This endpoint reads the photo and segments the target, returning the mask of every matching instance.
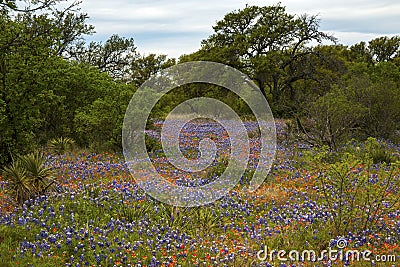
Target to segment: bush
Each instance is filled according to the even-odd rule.
[[[55,139],[50,140],[49,144],[48,148],[49,146],[50,151],[51,151],[58,154],[63,154],[67,151],[73,148],[75,142],[72,138],[64,137],[60,137]]]
[[[312,145],[317,146],[329,146],[330,150],[334,150],[341,146],[347,140],[356,134],[359,122],[363,117],[366,112],[366,108],[349,98],[344,91],[338,88],[334,88],[336,89],[318,98],[314,102],[310,102],[306,108],[305,116],[301,118],[296,119],[298,138],[303,140]],[[292,124],[290,128],[295,128]]]
[[[53,174],[53,170],[45,165],[46,158],[41,152],[37,152],[17,157],[10,165],[5,167],[3,170],[4,175],[8,184],[8,189],[17,203],[21,204],[25,201],[35,196],[44,194],[53,188],[56,181],[52,179]]]
[[[321,155],[317,155],[315,159],[320,166],[318,178],[318,189],[323,200],[329,209],[333,226],[332,233],[336,236],[345,236],[349,231],[355,233],[360,233],[367,230],[379,233],[383,228],[379,219],[399,208],[397,206],[400,199],[400,195],[397,193],[400,188],[399,168],[395,163],[391,165],[383,164],[373,164],[371,159],[365,163],[355,156],[348,153],[342,156],[342,160],[332,164],[320,161]]]
[[[395,159],[392,155],[391,151],[386,148],[384,144],[378,142],[375,138],[370,137],[366,140],[365,145],[365,147],[367,155],[367,157],[371,158],[373,163],[375,164],[380,163],[385,163],[389,164],[395,161]]]
[[[7,186],[9,190],[13,196],[16,202],[22,204],[25,200],[29,199],[32,193],[32,189],[31,184],[27,176],[26,169],[22,166],[21,162],[17,160],[12,162],[9,166],[6,166],[3,170],[4,175],[8,183]]]
[[[367,140],[361,142],[354,139],[349,141],[342,147],[340,149],[341,152],[342,153],[336,153],[337,157],[340,157],[340,154],[343,153],[348,153],[353,155],[357,157],[364,162],[371,161],[372,164],[376,164],[383,163],[388,164],[395,163],[398,158],[395,154],[394,149],[389,147],[386,143],[380,141],[370,136]]]

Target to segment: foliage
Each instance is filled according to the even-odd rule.
[[[328,93],[320,97],[314,102],[308,104],[308,109],[306,115],[303,120],[297,119],[297,123],[299,138],[300,138],[314,145],[321,146],[326,145],[335,150],[339,145],[349,138],[351,138],[358,126],[359,122],[363,117],[366,111],[364,107],[357,103],[351,102],[341,90],[335,90],[337,91]]]
[[[21,204],[25,201],[33,197],[44,194],[50,190],[53,189],[56,181],[53,178],[54,173],[52,168],[46,166],[46,158],[41,152],[36,152],[21,156],[20,156],[9,165],[4,168],[3,171],[5,177],[9,183],[9,189],[17,203]]]
[[[70,119],[68,112],[74,112],[73,106],[82,102],[83,97],[79,102],[78,98],[70,102],[65,102],[70,96],[79,97],[80,86],[74,88],[73,84],[79,84],[70,76],[85,77],[82,73],[78,73],[81,69],[75,67],[73,63],[67,62],[61,58],[71,46],[80,39],[82,34],[91,33],[93,28],[85,23],[87,15],[74,10],[77,5],[73,4],[62,10],[58,10],[54,5],[60,1],[33,1],[39,4],[38,8],[29,12],[23,11],[11,11],[6,7],[0,15],[0,120],[2,131],[0,142],[0,162],[11,162],[11,155],[30,152],[41,144],[45,143],[54,132],[58,135],[73,130],[66,120]],[[72,94],[71,89],[77,89]]]
[[[365,63],[353,63],[348,69],[347,73],[343,74],[336,84],[331,86],[327,92],[320,92],[314,97],[308,94],[308,102],[302,102],[300,110],[296,115],[298,127],[297,135],[302,139],[315,145],[327,145],[334,149],[344,144],[348,140],[352,138],[357,138],[361,140],[371,137],[388,139],[396,142],[399,138],[398,126],[400,121],[400,108],[397,104],[400,100],[399,80],[400,70],[393,62],[381,62],[374,65],[369,65]]]
[[[133,94],[133,90],[130,86],[116,83],[111,83],[109,88],[104,88],[104,96],[98,98],[88,105],[79,107],[76,112],[75,116],[73,120],[77,138],[80,142],[80,146],[88,146],[93,149],[104,150],[117,150],[121,148],[122,144],[122,128],[124,115],[129,102]]]
[[[375,138],[369,137],[365,142],[365,149],[366,157],[367,159],[371,159],[373,164],[384,163],[388,164],[393,163],[397,160],[395,158],[392,154],[392,151],[389,149],[383,144],[377,141]]]
[[[58,265],[68,262],[83,265],[126,265],[139,263],[149,265],[153,262],[186,266],[201,265],[201,261],[214,266],[225,264],[231,266],[262,266],[280,263],[276,261],[260,262],[256,257],[256,253],[267,244],[270,249],[299,250],[312,249],[318,251],[330,248],[335,249],[339,233],[348,243],[348,249],[369,250],[379,254],[398,254],[398,204],[392,207],[398,197],[398,166],[358,164],[371,159],[364,157],[363,145],[354,142],[347,150],[347,155],[327,149],[316,155],[313,150],[293,146],[278,148],[278,157],[267,183],[254,193],[235,189],[223,198],[210,205],[194,208],[178,208],[163,204],[146,195],[130,177],[123,159],[117,154],[75,151],[66,155],[53,157],[49,162],[58,171],[58,179],[62,180],[62,189],[59,193],[35,198],[11,213],[0,215],[0,242],[0,265],[15,266],[18,262],[23,265],[47,266],[50,257]],[[325,199],[322,182],[326,185],[329,205]],[[363,266],[364,262],[352,262],[350,266]],[[391,185],[386,189],[387,195],[383,194],[388,181]],[[345,205],[354,197],[354,204]],[[290,265],[298,265],[297,261],[291,261]],[[368,230],[363,231],[366,220]],[[164,156],[156,153],[159,158]]]
[[[348,85],[346,94],[353,103],[360,104],[367,109],[366,116],[358,122],[361,129],[360,138],[371,136],[378,138],[390,139],[396,142],[399,137],[397,132],[400,118],[400,108],[397,104],[400,100],[400,91],[399,87],[400,75],[400,68],[391,62],[382,62],[372,66],[361,64],[356,64],[350,68],[347,81]]]
[[[399,57],[400,55],[400,38],[399,36],[395,36],[391,37],[383,36],[385,37],[379,37],[374,39],[369,42],[369,46],[368,46],[370,53],[374,59],[378,62],[392,61],[395,57]]]
[[[44,0],[40,1],[2,1],[0,21],[0,125],[2,132],[0,139],[0,163],[12,163],[11,155],[28,153],[61,136],[67,136],[75,140],[79,146],[102,150],[120,150],[122,121],[128,101],[137,88],[151,76],[178,62],[163,55],[140,55],[133,39],[114,35],[104,42],[84,43],[83,35],[93,33],[94,28],[87,23],[88,15],[80,11],[78,2]],[[340,44],[311,46],[327,40],[336,41],[334,37],[319,30],[319,20],[317,16],[288,14],[284,6],[279,4],[272,6],[250,6],[230,12],[213,27],[214,33],[202,42],[202,47],[195,53],[182,56],[178,61],[207,60],[225,63],[242,71],[258,84],[271,106],[275,116],[296,120],[297,136],[315,145],[327,145],[333,148],[338,147],[349,138],[365,139],[369,136],[400,141],[400,109],[398,104],[400,100],[399,37],[380,37],[348,47]],[[230,106],[243,118],[252,116],[251,110],[238,96],[226,89],[207,84],[188,84],[175,89],[161,98],[151,113],[153,119],[163,118],[175,107],[187,99],[203,96],[219,99]]]
[[[129,69],[136,55],[136,47],[133,38],[126,39],[117,35],[113,35],[103,44],[100,42],[92,42],[87,45],[83,41],[77,44],[70,52],[70,58],[78,62],[96,66],[100,71],[108,73],[114,80],[127,80],[129,77]]]
[[[11,193],[14,197],[15,201],[20,204],[31,197],[32,192],[31,183],[27,176],[26,170],[20,161],[15,160],[8,166],[4,167],[3,172],[5,177],[9,182],[8,186]]]
[[[38,10],[42,10],[46,8],[50,8],[54,6],[55,4],[59,2],[59,0],[41,0],[31,1],[11,0],[4,0],[0,1],[0,7],[4,10],[11,10],[21,12],[33,12]]]
[[[204,207],[200,207],[196,208],[195,214],[194,218],[196,219],[196,223],[197,231],[201,232],[204,234],[214,231],[216,231],[219,226],[220,228],[220,225],[224,225],[226,222],[221,214],[219,214],[218,210],[214,208],[211,206],[206,206]]]
[[[48,148],[51,149],[49,150],[58,154],[62,154],[69,150],[74,146],[75,142],[72,138],[66,137],[58,137],[60,138],[53,139],[49,141],[49,143]]]
[[[362,233],[366,231],[378,232],[381,226],[379,219],[389,214],[397,209],[397,204],[400,199],[399,195],[395,193],[399,190],[400,183],[398,169],[398,165],[371,165],[371,161],[364,163],[352,154],[342,155],[342,160],[331,164],[323,164],[320,160],[322,154],[317,154],[315,158],[316,164],[320,164],[318,180],[318,187],[322,197],[328,207],[332,217],[334,236],[345,236],[349,231],[353,233]]]
[[[147,80],[152,76],[157,74],[160,71],[176,64],[175,59],[168,59],[166,55],[150,54],[146,56],[140,56],[135,59],[131,64],[130,69],[130,74],[129,81],[132,81],[138,88]]]
[[[147,135],[146,134],[145,140],[146,148],[148,152],[153,153],[160,151],[162,151],[162,146],[161,142],[157,138]]]
[[[227,64],[247,73],[251,78],[257,82],[265,96],[272,95],[272,100],[277,103],[284,91],[294,91],[293,85],[295,81],[311,79],[316,72],[312,64],[311,57],[314,53],[306,44],[313,41],[320,43],[325,40],[336,41],[334,37],[318,30],[320,20],[315,16],[302,15],[297,16],[286,13],[285,7],[279,5],[262,7],[254,6],[247,6],[243,9],[235,11],[229,13],[213,27],[214,33],[208,39],[203,41],[201,50],[190,56],[183,57],[182,60],[187,60],[191,58],[216,61]]]
[[[223,198],[208,206],[193,208],[172,207],[158,202],[147,196],[131,178],[121,155],[103,151],[120,151],[122,122],[129,100],[142,82],[177,62],[164,55],[139,55],[133,39],[114,35],[104,43],[84,43],[82,36],[93,32],[93,27],[86,23],[88,16],[79,12],[79,2],[59,11],[56,0],[22,1],[4,0],[0,4],[0,164],[7,163],[0,181],[0,266],[116,265],[181,266],[219,265],[236,266],[280,265],[276,262],[258,263],[254,255],[265,243],[277,249],[328,249],[340,235],[350,242],[348,248],[370,249],[377,253],[390,253],[399,249],[399,187],[398,148],[400,117],[400,76],[399,37],[382,37],[352,45],[311,45],[336,39],[319,30],[319,21],[316,16],[288,14],[282,5],[260,7],[250,6],[229,13],[213,27],[214,33],[203,42],[200,51],[182,56],[179,61],[208,60],[225,63],[244,72],[260,86],[267,100],[271,102],[275,116],[289,118],[295,140],[282,139],[277,151],[278,157],[266,182],[255,192],[242,191],[254,173],[254,164],[249,165],[238,186]],[[216,98],[227,104],[243,118],[251,118],[251,111],[245,103],[229,90],[212,85],[198,83],[181,86],[162,97],[153,110],[147,126],[148,131],[156,129],[151,123],[165,117],[174,107],[188,99],[202,96]],[[214,165],[195,176],[206,182],[216,178],[224,172],[229,161],[226,149]],[[159,140],[147,134],[146,144],[156,167],[164,167],[166,161]],[[67,150],[71,140],[91,151],[73,151],[62,155],[50,155],[48,160],[41,154],[28,152],[46,144],[58,154]],[[3,200],[4,192],[10,195],[20,206],[14,210]],[[259,132],[248,132],[253,149]],[[183,147],[189,157],[198,154],[192,146]],[[310,145],[323,147],[317,155]],[[143,92],[144,102],[154,92]],[[167,165],[163,170],[168,175],[174,171]],[[134,112],[141,112],[142,103],[138,103]],[[59,188],[63,188],[55,194],[46,193]],[[323,266],[341,262],[322,262]],[[14,154],[24,155],[13,159]]]

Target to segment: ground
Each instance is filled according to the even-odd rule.
[[[94,153],[83,150],[76,150],[60,155],[47,153],[47,164],[56,170],[60,191],[28,201],[21,207],[15,207],[3,192],[7,182],[1,181],[0,254],[0,266],[345,266],[400,266],[400,213],[397,202],[392,209],[385,209],[389,202],[379,196],[374,197],[383,204],[365,222],[374,220],[373,230],[359,228],[364,217],[355,206],[346,202],[342,218],[349,221],[338,224],[339,207],[347,198],[337,198],[334,187],[327,196],[321,174],[327,172],[326,166],[335,166],[327,160],[316,163],[317,158],[311,148],[299,143],[286,142],[279,139],[275,162],[263,185],[252,194],[245,190],[251,177],[251,172],[247,172],[239,185],[221,199],[209,205],[195,208],[177,208],[159,202],[151,198],[136,185],[127,168],[122,153]],[[313,250],[318,252],[343,246],[344,253],[350,249],[371,250],[374,262],[337,260],[329,262],[326,256],[313,262],[306,259],[281,261],[275,253],[272,258],[259,259],[256,254],[267,247],[270,250],[300,251]],[[153,161],[166,178],[191,186],[190,178],[205,183],[218,178],[207,172],[195,177],[180,177],[164,161],[162,153],[155,148],[153,152]],[[189,157],[196,153],[195,147],[199,137],[186,139],[182,145]],[[366,175],[366,164],[360,163],[349,171],[359,177]],[[386,165],[376,165],[378,179],[384,180],[390,168]],[[377,263],[376,255],[384,256],[389,260],[391,255],[398,255],[395,262]],[[257,159],[256,136],[252,136],[253,160]],[[283,137],[284,123],[277,120],[278,137]],[[386,188],[385,192],[395,197],[398,191]],[[395,167],[393,179],[399,181],[399,169]],[[345,193],[351,196],[364,195],[360,192],[353,194],[349,187]],[[218,129],[212,133],[217,137],[225,133]],[[394,153],[399,153],[399,146],[392,145]],[[215,164],[216,171],[224,165]],[[155,131],[148,134],[157,138]],[[328,181],[326,185],[336,186]]]

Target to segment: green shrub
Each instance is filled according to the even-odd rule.
[[[32,194],[33,189],[31,184],[28,178],[25,167],[22,165],[20,161],[17,160],[12,162],[9,166],[4,167],[3,173],[8,183],[7,186],[8,191],[13,197],[16,202],[21,204],[27,199],[29,199]]]
[[[17,203],[21,204],[28,199],[35,196],[44,194],[54,188],[55,181],[53,178],[53,170],[45,165],[46,157],[40,152],[36,152],[17,157],[10,165],[2,169],[5,177],[8,182],[8,189]]]
[[[153,153],[157,150],[162,151],[162,146],[161,141],[160,141],[156,138],[149,135],[146,135],[145,137],[145,141],[147,152],[152,153]]]
[[[365,147],[367,155],[367,157],[371,158],[374,164],[381,163],[385,163],[389,164],[395,161],[394,157],[392,155],[391,151],[386,148],[384,144],[378,142],[375,138],[369,137],[366,141],[365,143]]]
[[[320,166],[319,170],[318,183],[319,192],[324,202],[331,213],[331,219],[333,227],[332,232],[334,236],[344,236],[350,231],[354,233],[360,233],[366,230],[370,230],[378,233],[380,228],[378,220],[398,208],[397,206],[400,199],[400,195],[396,192],[400,189],[399,169],[396,164],[389,165],[385,164],[373,165],[371,160],[367,163],[363,163],[360,159],[351,154],[344,154],[341,161],[332,164],[320,161],[321,157],[316,157],[316,160]]]
[[[51,151],[58,154],[63,154],[67,151],[71,149],[72,149],[75,144],[75,142],[72,138],[64,137],[58,137],[60,138],[53,139],[49,142],[49,146],[48,146],[50,150]]]
[[[194,224],[193,224],[197,229],[195,230],[200,231],[201,231],[205,234],[208,234],[214,232],[219,228],[221,222],[222,225],[224,221],[222,217],[218,214],[217,209],[212,209],[211,207],[207,206],[200,206],[202,207],[197,207],[196,210],[194,218],[196,219]]]

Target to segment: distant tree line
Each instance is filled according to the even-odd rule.
[[[349,138],[365,139],[370,136],[398,141],[400,122],[400,36],[382,37],[348,47],[337,43],[336,38],[319,30],[319,21],[316,16],[288,14],[283,6],[279,5],[262,7],[250,6],[229,13],[213,27],[214,33],[202,43],[201,48],[197,52],[182,56],[177,60],[168,58],[164,55],[143,55],[138,52],[133,39],[113,35],[105,42],[85,42],[82,36],[94,33],[94,27],[87,23],[88,15],[81,12],[78,3],[67,4],[60,0],[23,1],[1,0],[0,8],[0,163],[11,162],[11,155],[27,153],[46,144],[51,140],[62,136],[74,139],[77,145],[99,150],[120,150],[122,122],[129,100],[140,85],[150,77],[163,69],[181,62],[204,60],[220,62],[236,68],[245,73],[256,82],[269,102],[276,117],[289,118],[297,136],[314,145],[328,145],[333,149]],[[177,88],[162,98],[153,111],[155,117],[163,117],[184,100],[200,96],[214,97],[229,104],[238,114],[245,117],[251,115],[249,107],[234,94],[223,88],[202,84],[193,84]],[[322,44],[331,41],[330,45]]]

